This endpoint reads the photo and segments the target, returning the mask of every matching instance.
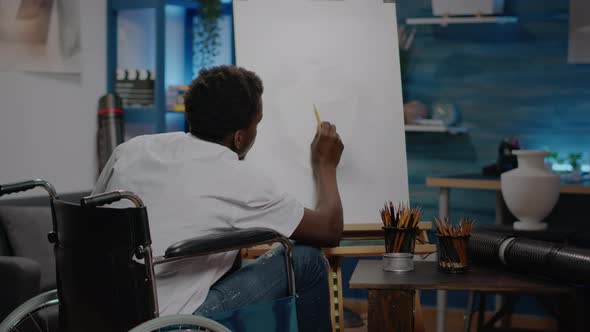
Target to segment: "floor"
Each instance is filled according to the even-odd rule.
[[[550,318],[527,315],[514,315],[512,322],[513,327],[527,328],[551,331],[556,330],[557,326],[555,320]],[[366,318],[367,316],[367,302],[363,300],[351,300],[345,299],[345,306],[360,314],[365,320],[365,326],[356,328],[346,328],[344,332],[367,332]],[[463,331],[463,319],[464,311],[457,309],[448,309],[446,331],[448,332]],[[434,307],[424,307],[423,310],[426,332],[435,332],[436,312]],[[476,332],[475,326],[476,317],[474,317],[471,331]],[[491,316],[492,312],[488,312],[485,316]]]

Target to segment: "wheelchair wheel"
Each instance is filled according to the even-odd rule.
[[[157,318],[147,321],[132,329],[128,332],[164,332],[181,331],[185,332],[196,331],[223,332],[232,332],[224,326],[214,321],[204,317],[189,315],[172,315]]]
[[[52,290],[36,296],[30,299],[15,309],[0,323],[0,332],[11,332],[16,331],[20,332],[37,331],[45,332],[50,331],[57,331],[57,317],[59,301],[57,295],[57,290]]]

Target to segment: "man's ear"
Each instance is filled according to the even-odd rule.
[[[233,136],[233,146],[236,148],[237,152],[244,148],[245,142],[245,133],[244,131],[240,129],[235,132]]]

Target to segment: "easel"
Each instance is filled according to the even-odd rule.
[[[332,313],[331,318],[332,320],[333,332],[341,332],[344,330],[343,323],[343,307],[342,286],[341,261],[343,257],[378,257],[385,253],[384,245],[373,245],[369,246],[342,246],[331,248],[324,248],[324,252],[330,264],[330,273],[329,280],[331,284],[330,286],[333,291],[333,296],[330,297],[331,301]],[[373,223],[375,224],[344,224],[343,240],[368,240],[383,239],[384,236],[381,224]],[[436,251],[436,245],[430,244],[426,231],[432,229],[432,222],[421,222],[418,224],[419,232],[417,236],[423,243],[416,243],[415,248],[415,254],[427,254]],[[252,259],[256,258],[270,249],[271,245],[263,245],[243,250],[242,257]],[[416,299],[415,317],[416,325],[415,331],[423,331],[423,322],[421,308],[419,299]]]

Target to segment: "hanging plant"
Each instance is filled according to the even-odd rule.
[[[198,4],[197,20],[194,25],[193,32],[193,42],[194,48],[193,63],[197,69],[211,66],[214,63],[215,57],[219,55],[220,37],[218,22],[221,15],[222,9],[221,0],[195,0]]]

